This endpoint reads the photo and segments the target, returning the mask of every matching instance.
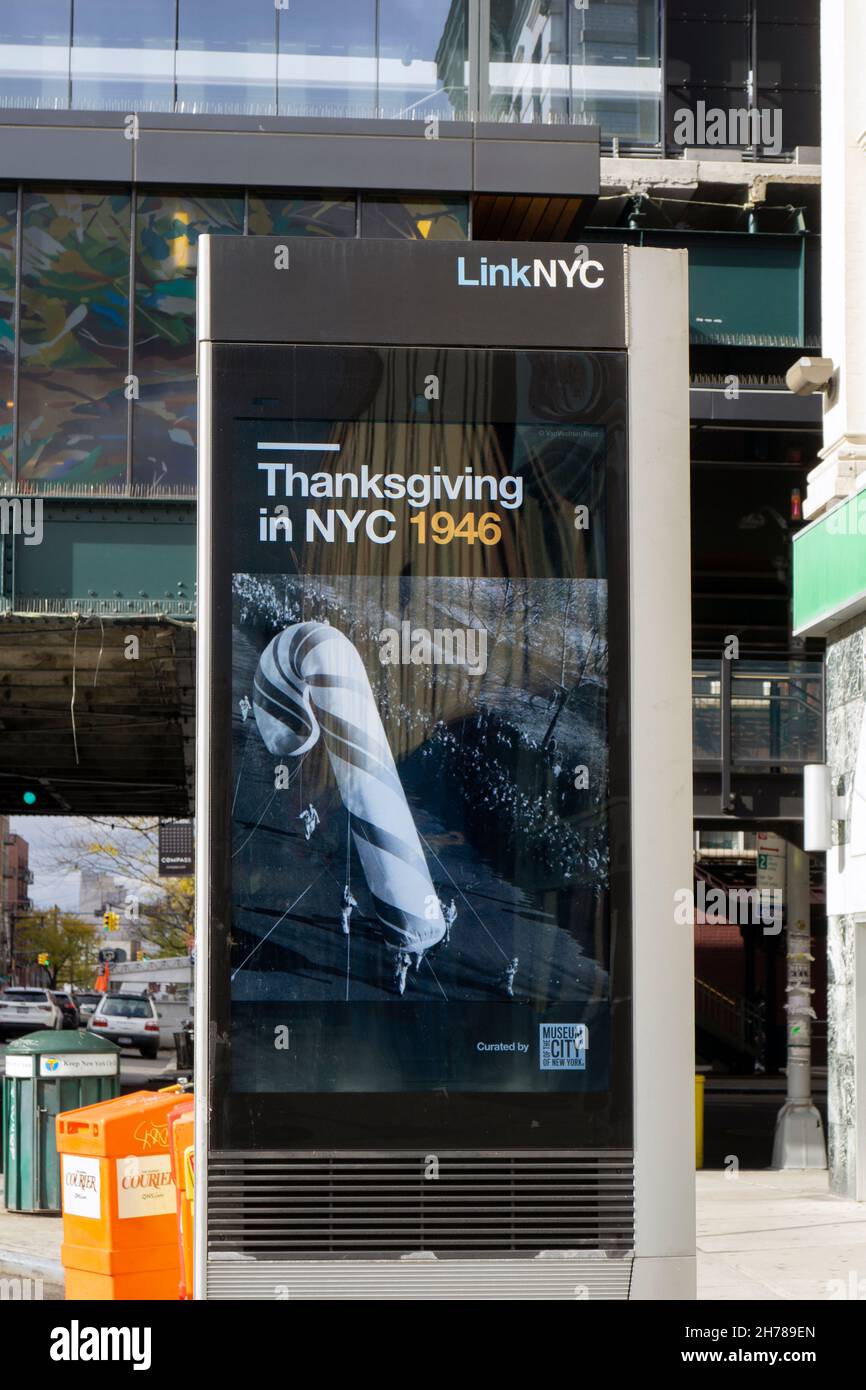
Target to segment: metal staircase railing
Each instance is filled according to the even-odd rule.
[[[763,1054],[765,1025],[762,1007],[751,1004],[741,996],[734,996],[726,994],[702,980],[695,978],[696,1024],[718,1040],[746,1055],[757,1057]]]

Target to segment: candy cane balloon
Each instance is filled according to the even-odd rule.
[[[420,955],[445,935],[445,924],[410,809],[401,784],[363,662],[351,641],[334,627],[317,622],[293,624],[273,639],[261,656],[254,681],[253,699],[256,724],[267,748],[276,755],[297,757],[309,751],[322,733],[343,802],[350,814],[354,841],[388,944]]]

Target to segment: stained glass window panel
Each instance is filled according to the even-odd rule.
[[[133,481],[148,486],[194,490],[196,474],[195,276],[199,235],[243,232],[243,197],[186,197],[173,194],[149,194],[138,199],[136,219],[135,326],[134,370],[139,384],[133,415]]]
[[[126,475],[130,198],[126,193],[51,190],[27,190],[23,201],[18,463],[20,477],[37,481],[118,485]]]
[[[250,234],[265,235],[336,237],[354,237],[356,229],[356,204],[354,196],[312,197],[299,197],[293,198],[251,195],[248,200],[248,229]]]
[[[17,195],[15,189],[0,189],[0,481],[12,473],[13,386],[14,380],[14,300],[15,296]]]
[[[466,199],[421,198],[411,196],[405,197],[367,197],[362,201],[361,233],[366,237],[420,239],[427,240],[465,240],[468,236],[468,203]]]

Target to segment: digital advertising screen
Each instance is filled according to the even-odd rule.
[[[627,594],[625,579],[625,357],[619,353],[335,348],[227,349],[215,452],[216,705],[224,722],[214,755],[227,846],[217,871],[225,950],[219,961],[225,1086],[235,1096],[280,1098],[281,1112],[329,1097],[498,1097],[530,1104],[583,1093],[598,1115],[607,1113],[623,1051],[628,955]]]

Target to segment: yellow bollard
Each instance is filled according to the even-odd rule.
[[[696,1169],[702,1169],[704,1165],[704,1101],[705,1077],[701,1074],[695,1074],[695,1145]]]

